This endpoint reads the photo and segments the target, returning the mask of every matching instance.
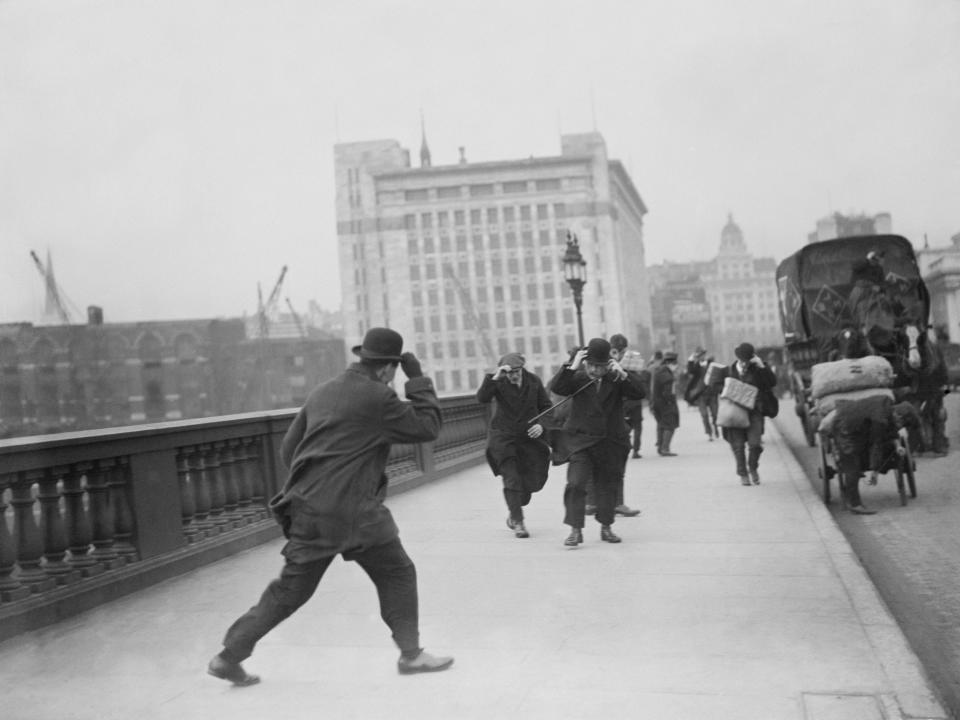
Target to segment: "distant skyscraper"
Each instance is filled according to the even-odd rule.
[[[468,164],[462,147],[456,164],[433,165],[423,132],[420,168],[411,168],[410,152],[394,140],[338,144],[335,148],[336,199],[344,329],[348,342],[356,343],[370,326],[387,325],[400,331],[434,377],[439,391],[450,395],[474,391],[502,353],[517,350],[527,355],[528,366],[543,376],[550,374],[577,342],[575,311],[561,266],[568,231],[576,234],[589,271],[583,306],[584,331],[587,337],[623,332],[642,353],[650,348],[650,303],[646,279],[642,221],[647,209],[621,162],[609,159],[603,137],[596,133],[563,135],[560,156]]]
[[[872,216],[862,215],[846,215],[836,212],[817,221],[816,230],[808,235],[807,244],[825,240],[847,237],[892,233],[892,219],[890,213],[882,213]]]

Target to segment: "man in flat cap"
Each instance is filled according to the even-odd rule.
[[[568,363],[564,364],[551,381],[550,388],[556,394],[570,397],[570,410],[562,429],[563,439],[559,452],[555,449],[554,460],[556,464],[568,463],[567,484],[564,492],[565,522],[572,529],[564,544],[572,548],[583,542],[582,532],[585,522],[586,489],[588,482],[593,481],[596,500],[595,518],[601,525],[601,540],[618,544],[622,539],[611,531],[615,513],[617,483],[630,447],[628,430],[624,420],[623,399],[641,399],[644,393],[638,375],[626,372],[611,356],[611,344],[602,337],[589,340],[588,346],[577,350]]]
[[[494,475],[501,475],[504,498],[509,512],[506,523],[518,538],[528,538],[529,534],[525,526],[523,508],[530,502],[532,494],[542,489],[547,479],[550,459],[550,449],[544,438],[543,419],[530,422],[550,407],[549,397],[539,377],[524,369],[525,359],[520,353],[509,353],[501,358],[495,372],[486,374],[476,395],[478,402],[486,404],[496,400],[489,430],[486,457]]]
[[[776,382],[775,374],[756,353],[753,344],[744,341],[734,349],[736,361],[730,365],[728,373],[731,377],[758,388],[756,405],[748,411],[750,420],[748,428],[723,428],[723,435],[730,445],[735,458],[737,474],[743,486],[760,485],[758,469],[759,458],[763,450],[762,443],[765,417],[774,417],[778,410],[778,402],[773,392]]]
[[[241,663],[252,654],[256,642],[311,598],[327,568],[337,555],[358,563],[376,585],[381,614],[401,652],[397,671],[406,674],[446,670],[454,658],[433,656],[420,648],[416,570],[400,541],[396,524],[384,502],[387,486],[385,471],[392,443],[420,443],[437,439],[441,426],[441,413],[431,379],[422,374],[420,362],[411,352],[402,352],[403,340],[399,333],[387,328],[371,328],[353,352],[360,360],[312,391],[283,438],[280,454],[290,473],[284,487],[269,503],[288,540],[282,551],[285,561],[279,578],[270,583],[257,603],[231,625],[223,641],[224,649],[210,661],[207,673],[241,687],[257,683],[258,676],[246,673]],[[408,379],[405,386],[406,401],[401,401],[390,386],[399,365]]]

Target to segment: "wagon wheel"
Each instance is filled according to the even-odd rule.
[[[902,459],[903,464],[911,497],[916,499],[917,495],[915,476],[916,466],[908,443],[901,437],[901,444],[905,450],[905,454]]]
[[[827,441],[821,438],[820,447],[820,466],[818,470],[819,477],[821,478],[823,487],[823,499],[825,504],[829,504],[831,500],[830,478],[834,476],[834,468],[829,465],[827,449]]]
[[[805,438],[809,447],[816,447],[816,442],[817,428],[814,427],[814,423],[810,416],[810,407],[805,405],[800,418],[803,428]]]
[[[905,472],[903,468],[903,464],[902,462],[895,468],[895,472],[897,488],[900,498],[900,502],[901,506],[907,506],[907,497],[904,479]]]

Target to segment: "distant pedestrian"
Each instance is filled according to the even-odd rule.
[[[651,399],[651,406],[652,412],[657,421],[658,439],[657,443],[659,456],[672,457],[677,455],[671,449],[671,442],[675,431],[680,424],[679,409],[677,402],[676,387],[676,372],[678,364],[677,352],[668,351],[663,354],[662,364],[653,371],[652,382],[653,391]]]
[[[327,568],[337,555],[358,563],[376,585],[381,614],[401,652],[397,670],[402,674],[446,670],[454,658],[431,656],[420,647],[416,569],[401,544],[393,517],[383,503],[388,485],[385,470],[392,443],[419,443],[437,439],[441,425],[441,414],[431,379],[423,376],[420,363],[412,353],[402,351],[403,338],[388,328],[371,328],[353,351],[360,359],[335,378],[314,389],[292,423],[281,444],[281,456],[289,471],[288,481],[269,503],[288,540],[282,551],[285,561],[279,578],[270,583],[257,604],[230,626],[224,640],[224,649],[209,662],[208,673],[242,687],[259,682],[258,676],[247,674],[241,665],[264,635],[302,606],[314,593]],[[404,387],[408,401],[401,401],[390,387],[399,365],[409,379]]]
[[[617,485],[615,513],[625,517],[635,517],[642,512],[638,509],[632,508],[625,503],[625,494],[624,490],[626,454]],[[612,359],[621,364],[623,369],[623,361],[626,357],[627,349],[629,344],[627,338],[622,334],[618,333],[611,336],[609,341],[611,346],[610,354]],[[625,398],[623,402],[624,420],[627,426],[628,440],[632,427],[632,413],[639,412],[642,401]],[[635,380],[642,388],[642,378],[638,375]],[[588,504],[592,504],[592,498],[588,498]],[[639,432],[637,436],[636,442],[639,442]],[[632,371],[624,369],[629,373]]]
[[[723,436],[729,443],[736,461],[736,472],[743,486],[760,485],[758,469],[759,458],[763,450],[762,441],[765,416],[772,416],[776,415],[777,400],[773,392],[776,382],[776,375],[756,354],[753,344],[743,342],[734,349],[736,361],[729,366],[728,376],[757,388],[757,398],[754,407],[748,410],[749,426],[744,428],[723,427]]]
[[[545,442],[543,421],[529,421],[551,407],[550,399],[540,378],[524,369],[525,359],[520,353],[509,353],[501,358],[495,372],[486,374],[476,395],[478,401],[485,404],[496,401],[488,435],[487,460],[494,474],[502,477],[503,493],[509,513],[506,522],[517,538],[526,538],[530,536],[525,526],[523,508],[530,502],[532,494],[542,489],[547,479],[550,460],[550,446]]]
[[[718,397],[714,388],[707,382],[713,378],[708,378],[710,367],[714,360],[713,356],[707,356],[705,349],[698,347],[688,360],[686,369],[688,381],[684,396],[688,403],[697,407],[702,420],[704,430],[711,442],[719,435],[716,423],[718,407]]]
[[[602,338],[593,338],[586,347],[579,349],[568,363],[564,364],[550,382],[551,391],[563,396],[570,396],[570,411],[562,429],[563,440],[560,451],[554,450],[555,464],[568,463],[566,487],[564,493],[565,523],[572,528],[564,544],[573,547],[583,542],[582,531],[584,527],[587,483],[592,479],[596,496],[596,519],[601,525],[601,540],[618,544],[622,539],[611,531],[615,516],[617,482],[629,448],[622,404],[625,398],[641,399],[643,391],[636,376],[627,374],[611,356],[609,342]]]

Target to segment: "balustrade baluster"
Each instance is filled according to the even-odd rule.
[[[189,544],[195,542],[204,534],[196,522],[195,514],[196,510],[195,491],[194,484],[191,475],[187,448],[182,448],[177,452],[176,460],[180,494],[182,523],[184,537]]]
[[[85,501],[85,475],[92,467],[92,463],[85,462],[67,468],[63,476],[63,493],[65,501],[67,534],[70,554],[69,563],[85,577],[90,577],[102,573],[104,569],[90,553],[93,536],[88,510]]]
[[[232,467],[238,490],[238,512],[244,519],[245,523],[253,522],[257,512],[252,508],[252,493],[248,469],[248,460],[243,439],[235,439],[230,441],[230,446],[234,461]]]
[[[209,516],[213,524],[215,533],[226,531],[229,520],[224,514],[225,494],[220,465],[217,458],[218,452],[212,443],[200,446],[203,458],[203,468],[202,472],[206,478],[210,493],[210,509]]]
[[[198,537],[205,537],[216,534],[215,526],[210,516],[211,501],[210,496],[209,478],[204,469],[204,462],[203,455],[200,449],[196,447],[185,448],[188,463],[189,471],[194,491],[195,517],[195,524],[200,532]]]
[[[34,513],[35,502],[32,485],[22,472],[17,481],[13,484],[11,500],[15,517],[15,532],[19,570],[19,581],[36,594],[53,588],[56,584],[53,578],[49,577],[41,566],[43,554],[43,538]]]
[[[129,459],[125,457],[116,458],[108,479],[108,485],[114,520],[114,545],[119,555],[125,562],[130,563],[138,560],[138,551],[133,542],[133,514],[131,509],[129,493],[130,483],[130,472]]]
[[[257,517],[263,518],[267,516],[266,502],[264,484],[264,472],[260,457],[260,438],[252,437],[243,438],[244,455],[246,459],[244,469],[251,492],[251,506]]]
[[[61,494],[59,488],[60,477],[66,468],[27,470],[25,476],[29,484],[37,483],[38,487],[37,499],[40,505],[45,564],[44,569],[47,574],[55,579],[56,583],[63,585],[78,581],[81,575],[65,560],[68,548],[68,544],[61,505]]]
[[[238,486],[236,476],[233,452],[229,441],[214,443],[224,490],[224,515],[227,519],[227,528],[238,527],[247,522],[238,511]]]
[[[11,474],[0,476],[0,602],[10,602],[23,599],[30,595],[30,588],[25,585],[13,574],[16,568],[17,554],[17,548],[9,527],[7,514],[9,489],[17,477]]]
[[[114,508],[110,496],[109,481],[114,471],[115,463],[113,459],[97,460],[87,474],[87,486],[92,526],[92,541],[93,549],[90,555],[106,569],[114,569],[123,565],[125,561],[121,559],[115,544],[115,527]]]

